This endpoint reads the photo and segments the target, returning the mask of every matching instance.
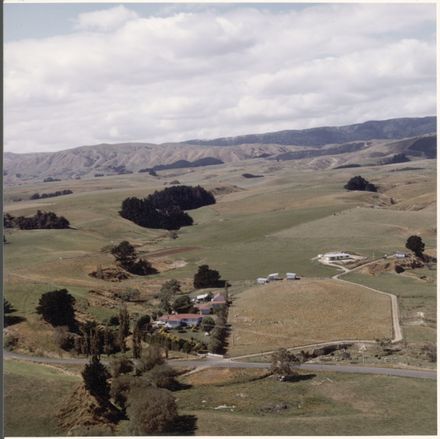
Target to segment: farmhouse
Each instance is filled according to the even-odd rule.
[[[402,259],[407,257],[406,253],[401,252],[397,252],[394,254],[395,258]]]
[[[210,303],[205,303],[201,304],[195,305],[195,308],[198,309],[201,315],[208,315],[212,313],[213,305]]]
[[[157,321],[158,323],[163,325],[168,328],[178,328],[182,326],[198,326],[202,320],[202,316],[199,314],[172,314],[170,315],[165,315],[158,318]]]
[[[330,253],[325,253],[322,257],[326,262],[330,262],[335,261],[352,259],[352,257],[350,254],[343,252],[328,252]]]

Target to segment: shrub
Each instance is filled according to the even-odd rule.
[[[369,182],[362,177],[360,176],[355,176],[350,179],[344,186],[344,188],[351,191],[353,190],[364,191],[377,192],[377,189],[375,185]]]
[[[131,389],[128,395],[127,414],[129,419],[128,430],[131,435],[148,435],[164,433],[172,430],[173,423],[177,417],[177,406],[174,398],[171,393],[167,390],[150,387],[136,387]]]
[[[106,401],[108,401],[110,397],[110,387],[107,380],[110,378],[110,375],[105,367],[99,360],[97,356],[93,356],[90,363],[86,364],[81,374],[83,378],[85,387],[90,393],[92,395],[99,399]]]

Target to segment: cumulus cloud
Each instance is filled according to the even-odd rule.
[[[199,8],[193,11],[172,10],[167,14],[145,17],[123,6],[79,14],[72,34],[40,39],[15,41],[5,45],[4,91],[5,95],[5,150],[18,152],[46,151],[102,142],[142,141],[149,142],[179,141],[192,138],[205,138],[337,124],[346,124],[393,117],[430,115],[436,112],[435,89],[435,5],[395,4],[339,4],[287,9],[239,7],[218,10]]]

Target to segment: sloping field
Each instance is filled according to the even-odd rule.
[[[236,297],[230,310],[229,321],[233,327],[229,340],[229,352],[231,356],[269,351],[281,347],[291,347],[332,340],[355,339],[373,339],[392,336],[391,309],[390,298],[374,293],[364,288],[344,284],[334,280],[302,279],[298,281],[281,281],[262,286],[258,286],[245,291]]]

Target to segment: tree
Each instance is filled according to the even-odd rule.
[[[140,326],[136,325],[133,331],[132,339],[133,353],[133,358],[140,358],[142,350],[141,337],[141,333]]]
[[[367,180],[360,176],[355,176],[350,179],[344,186],[345,189],[349,190],[368,191],[373,192],[377,192],[377,189],[375,185],[367,181]]]
[[[142,275],[140,276],[158,273],[156,269],[152,267],[151,263],[144,259],[138,259],[138,256],[133,246],[127,241],[122,241],[116,246],[112,248],[111,252],[114,256],[121,267],[133,274]]]
[[[113,358],[110,364],[110,368],[112,377],[115,378],[122,374],[126,374],[130,373],[134,370],[134,366],[133,361],[125,356],[124,356],[117,358]]]
[[[178,296],[175,300],[173,304],[173,309],[178,313],[183,313],[188,312],[188,310],[192,307],[192,303],[190,297],[187,295],[181,295],[183,296]]]
[[[110,375],[104,365],[103,366],[98,357],[94,355],[89,363],[85,365],[85,366],[81,374],[83,378],[86,389],[94,396],[99,400],[103,402],[108,402],[110,397],[110,387],[108,381],[107,381]]]
[[[125,267],[130,265],[136,260],[137,256],[136,252],[133,246],[127,241],[121,241],[118,245],[113,247],[111,251],[112,255],[116,258],[116,260],[121,266]]]
[[[67,289],[61,289],[48,292],[43,294],[39,300],[39,304],[36,308],[37,313],[41,315],[43,319],[54,326],[68,326],[70,330],[74,330],[76,327],[75,318],[75,314],[73,306],[75,302],[74,297],[68,293]]]
[[[423,258],[423,252],[425,248],[425,245],[422,240],[420,236],[415,235],[411,235],[407,240],[406,244],[406,248],[407,248],[413,252],[417,257],[422,258]]]
[[[160,293],[169,293],[173,295],[174,295],[181,291],[181,286],[180,282],[175,279],[171,279],[171,280],[165,282],[161,287]]]
[[[150,370],[157,365],[161,365],[164,364],[165,360],[162,353],[162,349],[157,345],[154,344],[149,346],[145,349],[143,351],[140,359],[136,361],[136,375],[141,375],[147,371]]]
[[[210,269],[208,265],[199,266],[198,271],[194,276],[194,281],[193,283],[195,288],[200,288],[198,289],[205,288],[218,287],[221,282],[220,279],[220,275],[218,271]]]
[[[142,375],[151,382],[155,386],[161,388],[165,388],[169,390],[174,390],[178,388],[179,384],[175,378],[177,374],[175,370],[167,364],[166,363],[157,365]]]
[[[284,348],[280,348],[272,354],[271,359],[271,373],[286,377],[287,376],[297,375],[298,373],[294,367],[300,365],[301,361],[300,357],[293,354],[289,352]]]
[[[127,413],[129,420],[128,428],[130,435],[147,435],[158,434],[168,432],[172,429],[173,423],[177,417],[177,407],[174,396],[167,390],[150,387],[137,386],[130,389],[127,406]]]
[[[201,324],[201,329],[205,332],[210,332],[215,326],[215,322],[213,318],[211,317],[204,317]]]
[[[120,308],[119,317],[119,323],[118,338],[121,351],[124,352],[126,351],[125,339],[128,335],[129,334],[129,330],[130,320],[128,311],[126,306],[124,305]]]

